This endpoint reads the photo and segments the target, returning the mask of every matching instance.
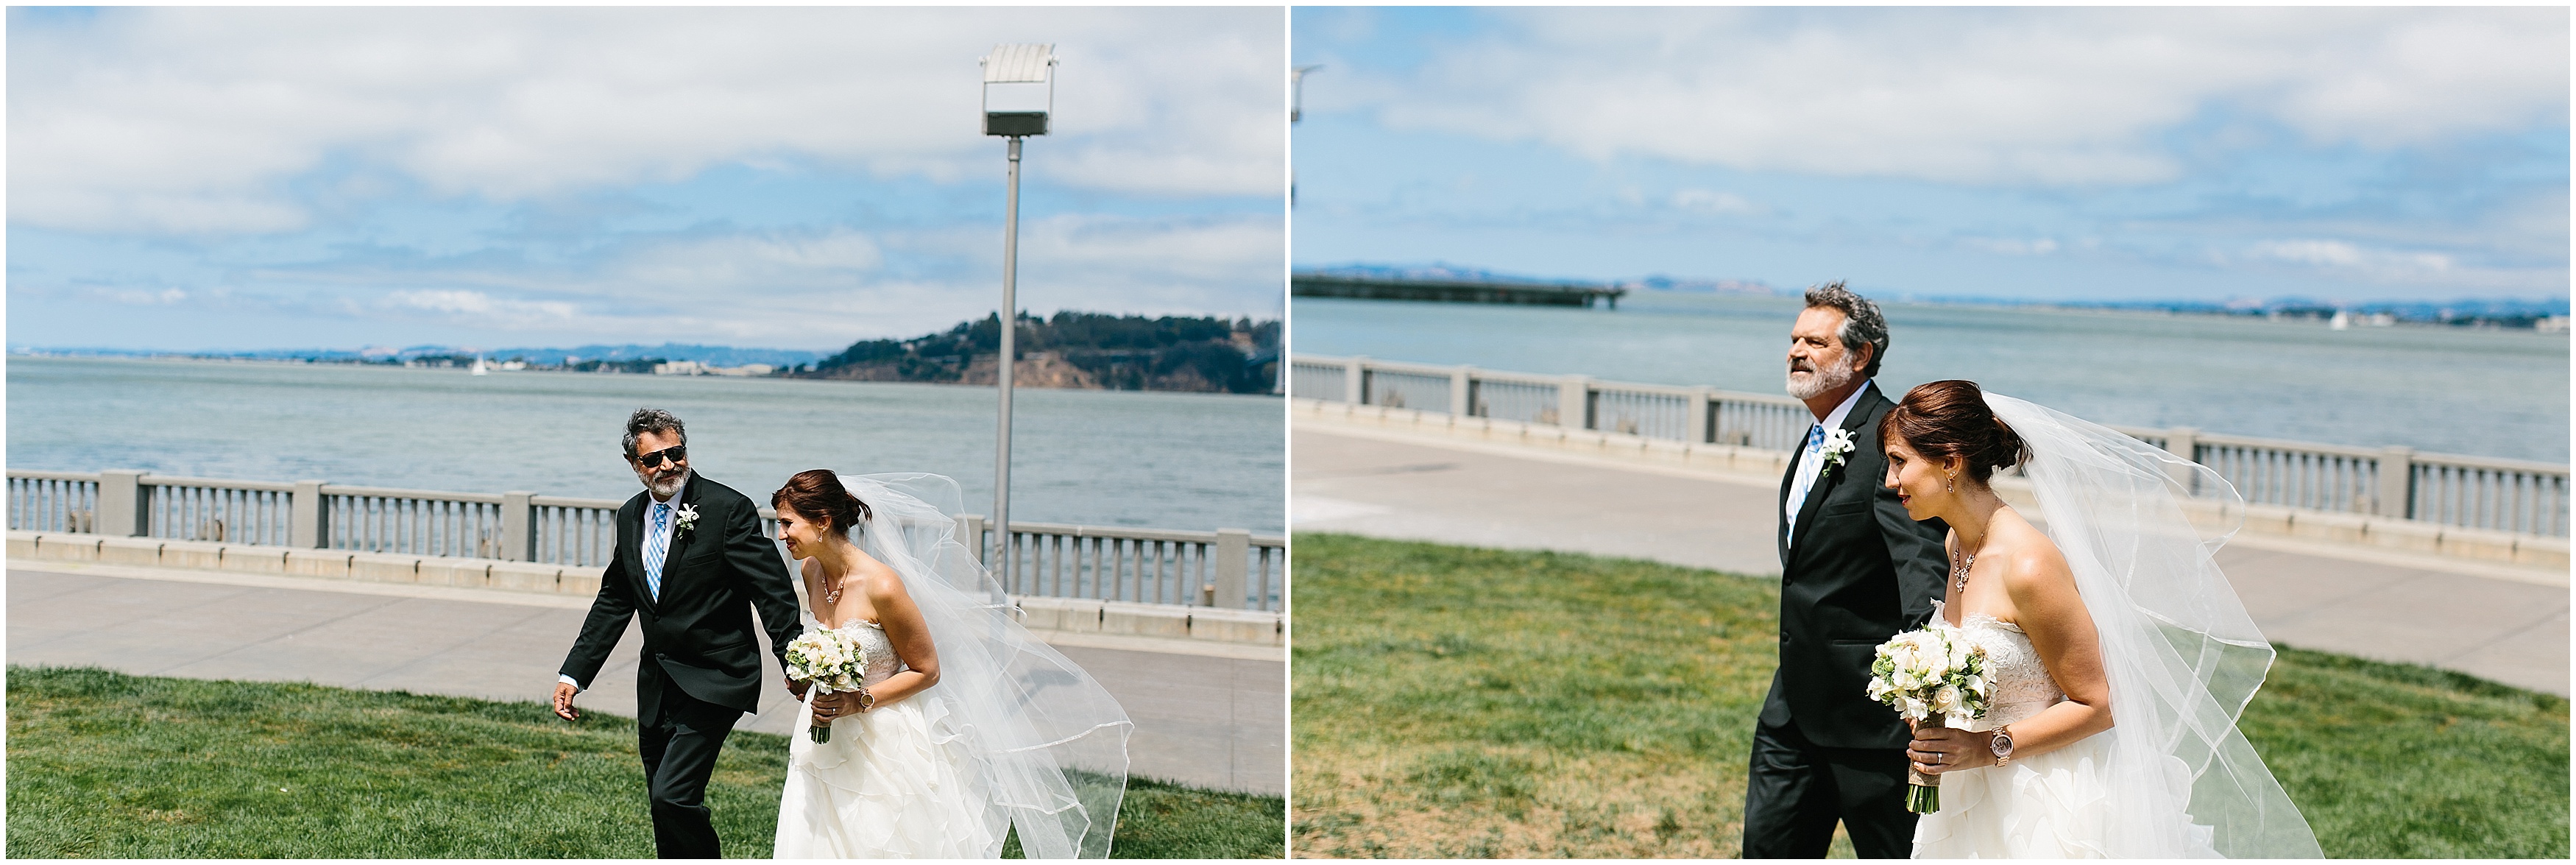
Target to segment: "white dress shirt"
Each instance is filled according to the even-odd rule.
[[[1785,531],[1793,544],[1795,532],[1795,522],[1824,465],[1821,443],[1809,445],[1805,442],[1815,442],[1817,429],[1829,431],[1840,428],[1861,397],[1874,387],[1874,381],[1865,381],[1862,387],[1856,390],[1825,417],[1810,428],[1802,442],[1803,451],[1798,467],[1796,480],[1784,505]]]

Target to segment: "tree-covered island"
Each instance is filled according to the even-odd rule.
[[[1248,319],[1118,316],[1065,310],[1047,318],[1020,313],[1015,340],[1014,386],[1061,388],[1249,393],[1272,393],[1277,387],[1280,360],[1280,322]],[[862,340],[836,355],[786,371],[789,376],[833,379],[991,385],[995,381],[1000,332],[997,314],[911,339]]]

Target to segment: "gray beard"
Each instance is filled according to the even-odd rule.
[[[1792,372],[1786,379],[1786,390],[1793,398],[1806,400],[1835,390],[1849,384],[1859,373],[1841,365],[1820,365],[1802,384]]]
[[[668,498],[677,492],[692,476],[692,470],[683,469],[667,482],[656,482],[639,471],[639,478],[650,492],[658,498]]]

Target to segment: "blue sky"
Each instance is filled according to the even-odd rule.
[[[2569,14],[2567,9],[1894,9],[1302,7],[1293,12],[1291,62],[1324,65],[1305,79],[1302,120],[1292,132],[1297,189],[1291,259],[1296,266],[1442,263],[1536,277],[1609,280],[1657,275],[1762,281],[1787,289],[1835,278],[1886,296],[2094,300],[2308,298],[2336,301],[2566,297],[2569,283]]]
[[[18,8],[9,10],[8,341],[11,346],[186,350],[439,344],[492,347],[676,341],[835,351],[856,339],[914,335],[987,314],[998,305],[1005,146],[977,129],[978,61],[997,42],[1056,42],[1055,134],[1028,142],[1023,182],[1019,303],[1025,310],[1275,317],[1283,314],[1285,19],[1280,9],[113,8]]]

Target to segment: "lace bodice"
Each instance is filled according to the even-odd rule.
[[[1984,614],[1971,612],[1964,616],[1958,630],[1973,645],[1984,649],[1990,692],[1987,716],[1968,725],[1972,730],[1988,730],[2018,721],[2066,699],[2066,695],[2049,674],[2037,651],[2020,627]]]
[[[838,629],[866,652],[867,662],[862,684],[872,686],[906,668],[896,654],[890,639],[880,624],[853,618]],[[809,615],[806,626],[819,629],[823,626]]]

